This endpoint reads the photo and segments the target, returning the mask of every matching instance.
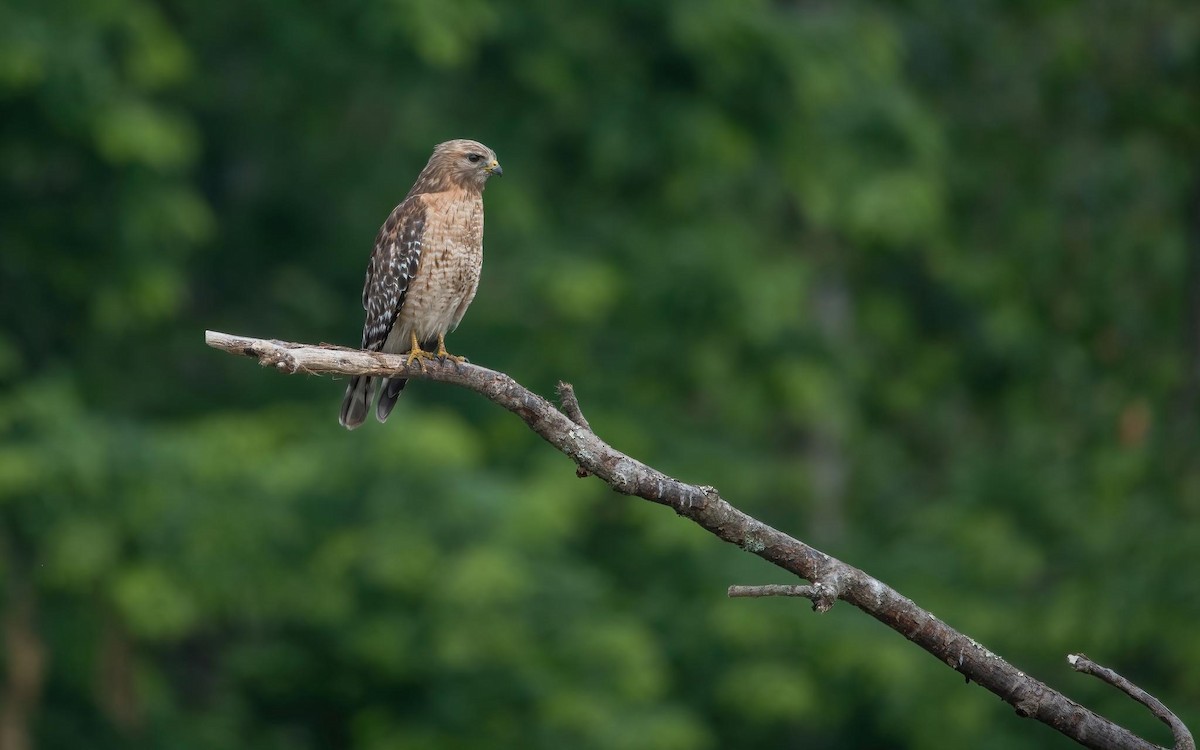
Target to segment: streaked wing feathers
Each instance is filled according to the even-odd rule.
[[[413,195],[395,208],[379,231],[366,275],[362,296],[362,304],[367,313],[363,331],[362,348],[378,352],[384,345],[402,306],[410,284],[417,270],[425,227],[426,208],[421,195]]]

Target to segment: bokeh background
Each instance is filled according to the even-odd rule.
[[[472,136],[495,148],[506,172],[487,189],[486,265],[480,293],[450,347],[549,396],[557,378],[573,381],[595,429],[614,445],[684,480],[714,484],[744,510],[873,573],[1018,665],[1155,741],[1170,744],[1165,730],[1130,700],[1068,669],[1064,655],[1078,650],[1129,675],[1200,727],[1200,5],[1192,1],[899,2],[354,0],[328,4],[269,0],[5,0],[0,6],[0,550],[3,596],[2,749],[594,748],[598,749],[1072,747],[846,605],[818,617],[802,601],[726,600],[727,584],[786,582],[788,577],[653,505],[612,494],[483,398],[448,387],[414,383],[388,423],[346,433],[336,422],[344,381],[279,375],[202,346],[204,328],[275,338],[357,344],[362,276],[377,227],[405,192],[436,141]]]

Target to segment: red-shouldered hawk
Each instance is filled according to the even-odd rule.
[[[493,150],[473,140],[452,140],[436,146],[430,159],[403,201],[393,210],[378,233],[366,275],[362,298],[366,316],[362,338],[362,349],[392,353],[408,353],[408,362],[436,357],[463,360],[446,352],[444,336],[458,326],[476,293],[482,265],[483,206],[482,191],[489,176],[503,174]],[[376,390],[375,379],[367,376],[352,377],[341,406],[340,423],[349,430],[363,424]],[[385,422],[407,380],[400,378],[384,378],[375,416]],[[436,353],[425,352],[436,342]]]

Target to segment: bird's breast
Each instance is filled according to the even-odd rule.
[[[421,245],[421,254],[416,273],[410,285],[400,316],[401,326],[412,329],[422,343],[449,332],[457,323],[476,290],[482,265],[483,210],[481,196],[463,191],[456,195],[444,193],[426,197],[427,213]]]

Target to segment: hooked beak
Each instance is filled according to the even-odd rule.
[[[486,170],[490,175],[501,176],[503,175],[503,170],[497,160],[493,160],[486,168]]]

